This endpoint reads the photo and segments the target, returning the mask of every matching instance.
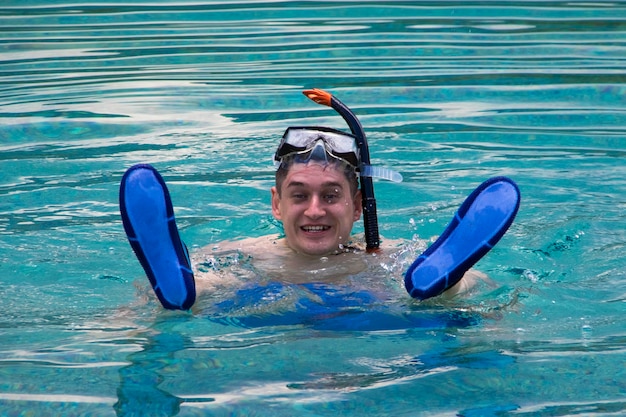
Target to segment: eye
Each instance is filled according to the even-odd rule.
[[[322,197],[325,202],[329,203],[333,203],[340,199],[342,195],[341,194],[340,190],[336,189],[333,189],[333,190],[325,192]]]
[[[302,192],[293,192],[290,194],[290,198],[297,201],[303,201],[307,199],[307,194],[306,194]]]

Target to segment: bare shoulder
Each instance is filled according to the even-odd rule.
[[[285,251],[286,246],[278,234],[227,241],[223,241],[207,245],[194,251],[191,256],[197,283],[201,281],[219,282],[224,280],[231,281],[235,274],[230,273],[235,269],[233,266],[245,264],[252,260],[265,259],[279,255]]]
[[[228,253],[229,252],[237,251],[243,254],[256,257],[265,253],[273,252],[273,253],[284,248],[285,246],[280,236],[276,234],[272,235],[269,235],[251,238],[247,238],[229,241],[224,241],[217,243],[208,245],[195,252],[199,256],[204,256],[212,254]]]

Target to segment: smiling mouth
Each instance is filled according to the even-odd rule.
[[[302,226],[301,229],[306,232],[317,233],[325,231],[330,229],[330,226]]]

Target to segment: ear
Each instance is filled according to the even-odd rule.
[[[272,187],[271,188],[271,197],[272,211],[273,217],[277,220],[282,220],[281,216],[280,207],[280,196],[275,186],[274,186]]]
[[[354,216],[354,220],[355,222],[359,220],[361,216],[363,210],[362,199],[362,195],[360,190],[357,190],[354,197],[354,209],[355,207]]]

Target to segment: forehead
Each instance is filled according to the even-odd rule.
[[[338,169],[334,164],[320,164],[311,162],[306,164],[293,164],[288,173],[285,179],[284,186],[338,186],[346,188],[350,185],[342,170]]]

